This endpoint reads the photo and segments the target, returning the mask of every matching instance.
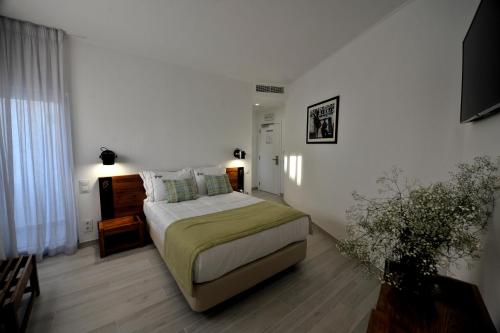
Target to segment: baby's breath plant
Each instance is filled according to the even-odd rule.
[[[402,170],[394,168],[376,181],[380,184],[379,197],[369,198],[354,192],[353,197],[356,204],[346,211],[350,223],[347,229],[347,238],[339,242],[338,246],[341,252],[357,259],[361,266],[384,282],[403,290],[418,292],[428,286],[439,267],[447,268],[461,259],[478,258],[481,250],[481,235],[493,210],[495,186],[498,182],[497,167],[490,157],[475,157],[472,163],[462,163],[457,165],[457,170],[451,173],[448,181],[435,183],[425,186],[401,177]]]

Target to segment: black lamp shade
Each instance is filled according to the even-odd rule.
[[[117,156],[114,152],[110,150],[105,147],[101,147],[101,152],[100,156],[99,156],[103,163],[103,165],[114,165]]]
[[[238,148],[234,150],[233,154],[235,158],[241,159],[245,159],[246,153],[246,152]]]

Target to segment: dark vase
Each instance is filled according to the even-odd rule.
[[[424,270],[426,272],[432,271],[427,267],[423,267],[422,263],[415,260],[405,260],[403,257],[399,262],[391,261],[385,261],[384,280],[388,281],[392,281],[396,288],[407,295],[417,299],[421,299],[423,302],[427,298],[432,298],[436,291],[435,282],[437,272],[434,272],[429,275],[423,274]]]
[[[397,305],[405,312],[418,314],[418,317],[426,321],[431,321],[435,319],[437,315],[437,310],[435,301],[440,298],[440,289],[437,284],[437,273],[426,275],[422,274],[422,267],[418,263],[386,261],[384,273],[384,280],[394,282],[393,292],[398,295],[395,298],[406,301]],[[428,266],[425,271],[429,271]]]

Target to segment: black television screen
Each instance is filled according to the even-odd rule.
[[[482,0],[479,6],[463,42],[462,87],[461,112],[461,122],[467,122],[486,117],[496,112],[500,111],[500,0]]]

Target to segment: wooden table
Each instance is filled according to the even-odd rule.
[[[113,253],[119,252],[144,245],[144,237],[145,227],[142,219],[138,216],[126,216],[122,217],[100,221],[98,224],[99,234],[100,256],[103,257]]]
[[[423,304],[416,301],[414,297],[409,296],[386,284],[382,284],[376,308],[371,312],[367,333],[417,333],[430,332],[451,333],[468,332],[495,333],[496,331],[477,286],[448,277],[438,276],[435,281],[440,292]]]
[[[4,330],[9,333],[20,332],[25,332],[35,297],[39,295],[40,291],[35,256],[29,255],[0,261],[0,332]],[[27,293],[31,293],[23,314],[22,312],[23,296]]]

